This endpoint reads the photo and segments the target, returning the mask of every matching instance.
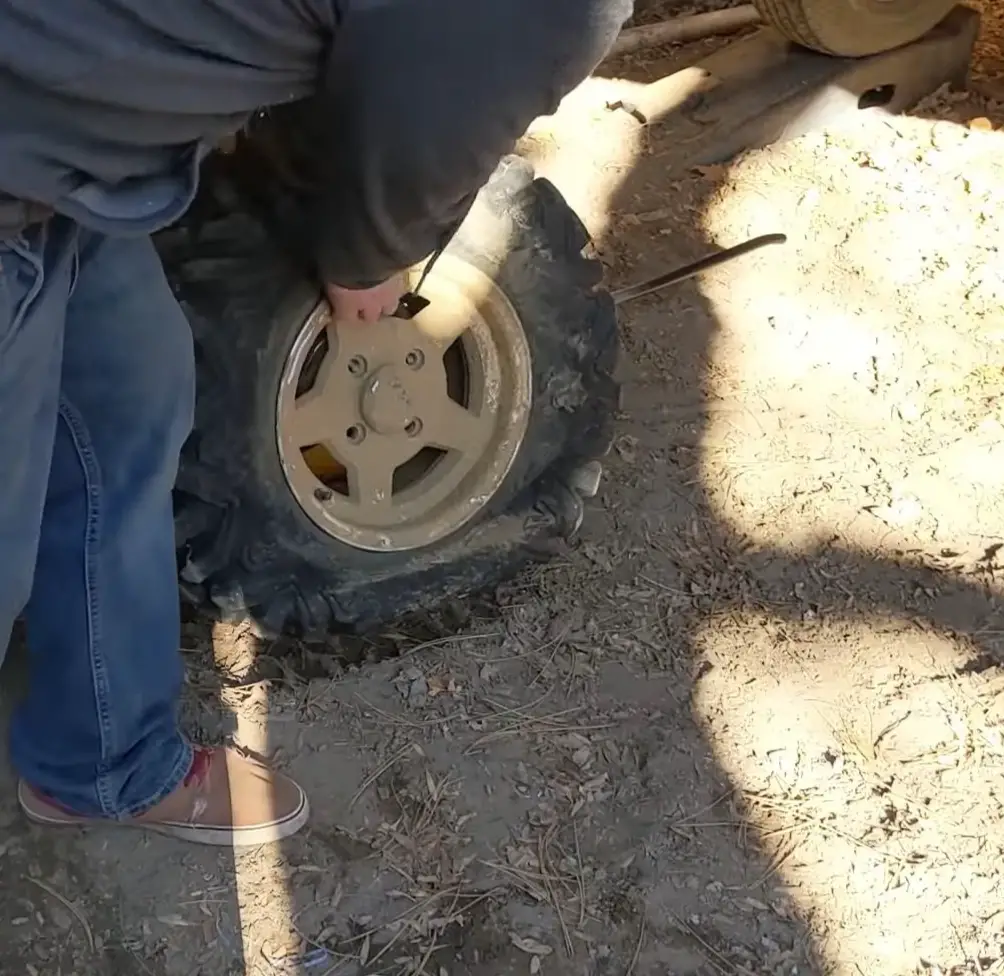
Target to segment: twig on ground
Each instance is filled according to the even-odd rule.
[[[508,707],[487,697],[482,700],[492,707],[498,710],[495,714],[474,716],[474,718],[484,720],[497,720],[513,716],[536,718],[529,714],[530,710],[542,702],[549,696],[550,692],[546,692],[532,702],[522,706]],[[560,717],[577,713],[583,710],[583,706],[575,706],[540,717],[541,721],[552,721]]]
[[[453,635],[424,642],[404,651],[399,655],[401,658],[434,648],[445,646],[455,643],[462,643],[474,641],[497,639],[504,636],[500,631],[482,634]]]
[[[539,735],[548,734],[579,733],[589,731],[601,731],[615,727],[615,723],[576,725],[546,725],[549,717],[539,717],[529,716],[522,721],[514,723],[507,727],[481,736],[465,750],[464,755],[469,755],[478,749],[490,743],[513,735],[526,734]],[[529,728],[534,725],[543,727]]]
[[[533,900],[542,903],[547,903],[547,896],[546,892],[534,884],[534,880],[543,880],[535,873],[525,872],[511,866],[499,862],[481,861],[481,863],[495,871],[508,875],[512,878],[512,882]]]
[[[418,730],[447,723],[461,717],[463,713],[459,710],[449,715],[436,717],[428,720],[416,721],[409,719],[402,715],[395,714],[382,709],[370,702],[358,693],[354,696],[368,709],[384,718],[389,724]]]
[[[580,907],[578,927],[580,929],[584,926],[586,918],[586,897],[585,892],[584,869],[582,858],[577,824],[577,820],[574,817],[572,822],[577,866],[577,877],[579,893]]]
[[[444,897],[460,890],[458,885],[433,893],[421,901],[409,907],[382,925],[374,926],[347,940],[346,944],[359,943],[396,923],[404,920]]]
[[[549,649],[551,652],[546,662],[541,666],[536,675],[529,685],[529,688],[533,689],[550,666],[561,648],[571,628],[566,627],[561,633],[538,649],[537,653],[539,654]]]
[[[851,834],[834,826],[817,816],[809,814],[798,808],[798,801],[791,800],[785,801],[781,799],[746,792],[743,798],[765,807],[781,811],[787,810],[797,822],[794,826],[814,827],[825,833],[841,838],[851,844],[882,858],[899,863],[909,863],[909,858],[882,850],[855,837]]]
[[[548,853],[548,846],[557,826],[553,825],[540,839],[538,845],[538,860],[544,879],[544,883],[549,895],[551,903],[559,922],[566,951],[569,958],[574,957],[574,945],[564,917],[550,871],[552,870]]]
[[[702,937],[696,928],[680,917],[673,914],[672,916],[678,926],[695,940],[706,952],[708,961],[721,976],[733,976],[733,974],[741,974],[741,976],[753,976],[745,967],[737,966],[725,957]]]
[[[394,754],[365,779],[351,799],[349,806],[350,811],[354,807],[366,792],[379,778],[416,748],[414,743],[409,743]]]
[[[83,928],[90,949],[92,953],[96,952],[94,936],[87,920],[79,909],[51,886],[40,880],[26,875],[24,879],[47,893],[63,905],[77,920]]]
[[[695,820],[703,814],[708,812],[735,794],[737,788],[733,787],[703,807],[691,814],[681,818],[673,822],[673,826],[681,826]]]
[[[625,976],[632,976],[639,960],[646,933],[646,920],[644,912],[644,907],[642,907],[638,937],[636,943],[630,962],[625,972]]]
[[[784,864],[796,851],[800,845],[800,841],[792,840],[786,850],[782,841],[778,846],[772,860],[764,872],[750,887],[755,889],[761,887],[772,877],[777,873]],[[806,828],[808,824],[801,824],[792,829]]]

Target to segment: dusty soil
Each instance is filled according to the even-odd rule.
[[[982,44],[978,91],[935,97],[906,119],[862,113],[818,134],[695,173],[666,169],[674,134],[604,109],[608,96],[632,83],[598,79],[582,87],[553,122],[534,128],[524,147],[564,189],[592,227],[615,286],[758,233],[785,230],[790,242],[624,310],[625,396],[615,449],[580,540],[567,556],[425,626],[327,648],[261,643],[241,628],[189,623],[185,651],[191,666],[185,721],[200,739],[232,739],[292,770],[310,791],[316,812],[311,830],[282,847],[234,856],[108,830],[58,835],[30,829],[17,817],[9,771],[0,772],[0,966],[2,973],[150,976],[429,974],[600,976],[995,973],[1003,971],[1004,612],[999,581],[1004,472],[1004,132],[1004,105],[989,97],[1002,69],[999,22],[990,17]],[[614,69],[633,81],[704,52],[706,45],[640,57]]]

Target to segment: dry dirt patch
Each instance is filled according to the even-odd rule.
[[[26,828],[16,816],[9,776],[0,800],[0,970],[28,974],[402,974],[599,976],[990,973],[1004,969],[1001,904],[1002,614],[999,597],[1004,351],[1001,215],[1004,196],[1004,111],[983,95],[937,98],[906,120],[865,114],[821,134],[749,155],[728,168],[681,174],[664,169],[671,133],[641,130],[602,109],[606,81],[579,91],[555,126],[537,128],[530,147],[595,228],[615,285],[757,233],[784,230],[792,241],[624,314],[626,400],[606,484],[575,550],[500,590],[491,606],[469,605],[417,638],[413,621],[375,643],[335,648],[361,665],[339,664],[326,649],[264,645],[240,628],[189,626],[187,723],[199,737],[234,739],[292,769],[312,792],[313,828],[282,848],[230,857],[103,831],[55,836]],[[389,643],[409,652],[402,659],[378,660]]]

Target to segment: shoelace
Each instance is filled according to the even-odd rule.
[[[203,747],[196,747],[193,751],[193,760],[189,771],[182,782],[185,787],[202,787],[208,779],[214,756],[214,750]]]
[[[191,788],[196,792],[192,800],[192,807],[188,819],[188,823],[200,823],[209,807],[209,798],[208,798],[211,768],[214,757],[214,750],[198,747],[194,750],[192,765],[183,782],[184,788]]]

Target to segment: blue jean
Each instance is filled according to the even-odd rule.
[[[194,405],[194,359],[190,326],[171,292],[151,240],[117,240],[91,233],[60,217],[0,246],[0,661],[15,619],[24,612],[29,646],[29,691],[14,714],[10,736],[11,757],[19,774],[31,785],[81,815],[121,819],[148,810],[178,785],[191,765],[191,750],[177,726],[177,704],[183,679],[171,496],[180,449],[190,430]]]

